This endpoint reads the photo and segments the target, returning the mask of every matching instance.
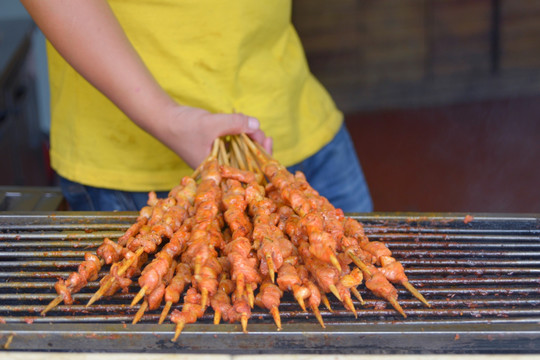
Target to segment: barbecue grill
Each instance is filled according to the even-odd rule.
[[[128,293],[103,298],[88,308],[84,306],[98,287],[98,282],[93,282],[74,296],[75,302],[72,306],[60,305],[43,317],[39,313],[57,295],[53,287],[58,277],[64,278],[77,269],[86,251],[95,252],[105,236],[115,240],[135,221],[137,214],[129,212],[101,213],[73,212],[43,213],[12,213],[0,213],[0,345],[9,344],[9,350],[68,351],[225,353],[233,354],[262,353],[540,353],[540,215],[444,214],[396,214],[380,213],[352,216],[363,223],[369,239],[383,241],[404,266],[411,282],[433,305],[428,309],[399,286],[399,301],[408,316],[404,319],[389,305],[360,286],[359,290],[366,302],[363,306],[355,300],[358,319],[337,300],[331,301],[333,312],[320,308],[327,328],[322,328],[311,313],[302,311],[292,296],[286,294],[279,308],[284,328],[278,332],[268,311],[255,308],[248,325],[248,334],[242,333],[240,324],[213,324],[211,310],[196,323],[187,325],[177,341],[173,343],[174,323],[156,324],[162,309],[147,312],[137,325],[130,323],[138,308],[128,306],[139,289],[134,283]],[[106,265],[101,271],[100,278],[109,271]]]

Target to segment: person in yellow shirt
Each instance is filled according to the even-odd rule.
[[[226,2],[215,0],[95,0],[91,1],[37,0],[20,0],[48,39],[48,53],[51,88],[51,164],[59,176],[63,192],[73,210],[138,210],[146,203],[148,191],[155,191],[162,197],[184,176],[189,174],[209,155],[212,142],[221,135],[246,133],[263,146],[292,171],[301,170],[313,186],[336,206],[347,212],[370,212],[373,206],[364,177],[342,115],[326,91],[310,72],[300,41],[291,22],[291,0],[260,2],[241,0]]]

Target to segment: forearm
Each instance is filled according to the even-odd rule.
[[[176,105],[155,80],[129,41],[113,13],[106,0],[79,1],[69,0],[20,0],[47,38],[70,65],[106,96],[138,125],[155,136],[160,136],[157,124],[153,122],[160,118],[155,109],[165,109]]]
[[[179,105],[160,87],[133,47],[108,4],[106,0],[21,0],[21,1],[49,41],[71,66],[107,97],[135,123],[167,146],[191,166],[196,167],[209,154],[212,142],[219,136],[230,134],[247,133],[270,151],[271,141],[259,128],[258,120],[239,114],[211,114],[205,110]]]

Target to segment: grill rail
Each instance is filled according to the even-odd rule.
[[[280,308],[284,330],[277,332],[269,312],[256,308],[248,325],[249,334],[243,334],[239,324],[213,325],[211,310],[195,324],[187,325],[176,344],[170,341],[174,333],[174,324],[156,325],[161,309],[147,312],[139,324],[131,325],[131,321],[138,308],[128,306],[138,289],[134,284],[128,294],[117,294],[86,308],[85,304],[98,287],[98,282],[92,282],[74,296],[75,304],[71,306],[60,305],[43,317],[38,314],[56,295],[53,286],[58,277],[64,278],[80,264],[86,251],[95,252],[105,236],[116,240],[135,220],[137,213],[86,213],[60,212],[56,213],[0,213],[0,346],[10,340],[9,350],[178,352],[229,353],[450,353],[540,353],[540,215],[513,215],[472,214],[474,219],[470,222],[465,220],[465,214],[397,214],[379,213],[353,216],[363,223],[370,240],[384,241],[405,268],[410,281],[432,303],[432,308],[427,308],[398,286],[400,303],[408,316],[405,320],[388,305],[360,286],[359,290],[367,303],[363,306],[354,300],[358,313],[358,320],[336,300],[331,302],[334,312],[320,309],[326,325],[325,329],[320,327],[312,314],[302,311],[292,296],[284,296]],[[107,266],[101,270],[100,277],[109,272]]]

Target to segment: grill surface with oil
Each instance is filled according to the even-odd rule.
[[[383,241],[404,266],[410,282],[422,292],[433,307],[427,308],[399,286],[399,301],[408,316],[404,319],[390,306],[360,285],[359,289],[366,302],[363,306],[356,300],[357,318],[336,299],[331,302],[334,312],[320,308],[327,328],[322,328],[312,314],[302,311],[291,295],[285,295],[279,308],[284,328],[278,332],[268,311],[255,308],[248,326],[248,334],[242,333],[239,323],[214,325],[211,309],[195,324],[187,325],[177,342],[173,343],[174,323],[156,324],[162,309],[147,312],[137,325],[130,324],[137,308],[128,306],[138,288],[135,280],[128,293],[102,299],[88,308],[84,306],[98,287],[98,282],[93,282],[74,296],[75,302],[72,306],[60,305],[43,317],[38,313],[56,296],[53,286],[58,278],[66,278],[82,262],[85,251],[95,252],[105,236],[115,240],[135,221],[136,213],[89,213],[60,212],[56,213],[0,213],[0,346],[9,343],[9,350],[71,351],[187,352],[192,353],[455,353],[540,353],[540,215],[508,215],[474,214],[471,222],[464,214],[401,214],[385,213],[353,216],[363,223],[369,239]],[[109,271],[107,266],[101,270],[100,278]]]

